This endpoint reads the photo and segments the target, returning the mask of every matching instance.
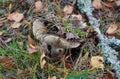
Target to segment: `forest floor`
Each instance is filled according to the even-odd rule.
[[[77,0],[21,0],[0,0],[0,79],[116,79],[116,74],[112,68],[110,64],[108,64],[104,61],[102,49],[98,46],[99,40],[96,33],[93,28],[89,23],[88,19],[85,14],[81,13],[77,5]],[[120,40],[120,1],[114,0],[92,0],[92,4],[94,9],[93,14],[96,18],[100,20],[100,28],[101,32],[109,38],[115,37]],[[36,37],[33,32],[35,28],[32,26],[40,27],[38,34],[40,35],[44,34],[50,38],[47,38],[44,44],[45,37],[43,37],[43,41]],[[53,44],[57,42],[53,38],[48,36],[52,36],[56,38],[59,37],[59,40],[63,40],[63,44]],[[38,23],[36,23],[36,19],[40,19]],[[117,51],[120,52],[120,48],[116,48]],[[49,43],[50,40],[53,43]],[[64,46],[68,44],[68,47]]]

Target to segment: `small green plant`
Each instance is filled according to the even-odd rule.
[[[79,37],[84,38],[86,37],[86,32],[82,32],[80,28],[75,28],[74,30],[77,34]]]
[[[73,31],[72,26],[67,25],[65,28],[66,33],[67,32],[69,32]]]

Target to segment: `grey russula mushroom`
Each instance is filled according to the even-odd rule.
[[[36,19],[33,23],[33,28],[32,26],[34,37],[35,35],[36,39],[40,40],[41,43],[44,42],[48,45],[49,45],[54,48],[57,48],[54,50],[59,49],[64,49],[75,48],[79,46],[80,44],[81,43],[68,41],[65,39],[55,35],[47,34],[47,29],[44,24],[45,23],[43,23],[38,19]]]

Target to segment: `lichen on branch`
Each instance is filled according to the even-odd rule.
[[[99,45],[102,49],[103,54],[104,58],[107,62],[105,63],[110,63],[111,65],[115,64],[114,65],[113,69],[116,71],[116,75],[118,79],[120,79],[120,61],[118,59],[118,52],[111,47],[110,48],[110,44],[112,44],[119,45],[120,47],[120,40],[119,40],[114,37],[111,39],[107,38],[104,34],[102,34],[99,28],[100,25],[99,20],[98,20],[93,16],[92,11],[93,13],[92,1],[90,0],[78,0],[77,3],[77,5],[79,9],[82,13],[85,13],[88,18],[90,25],[93,26],[94,30],[98,33],[98,37],[100,41],[99,40]]]

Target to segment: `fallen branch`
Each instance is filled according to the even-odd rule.
[[[93,26],[94,30],[98,33],[98,37],[100,40],[99,45],[102,49],[103,54],[104,58],[107,62],[107,63],[111,63],[111,65],[115,64],[114,65],[113,69],[115,70],[117,78],[120,79],[120,62],[117,57],[118,57],[118,52],[116,52],[112,47],[111,49],[110,44],[111,44],[119,45],[120,47],[120,40],[119,40],[114,37],[111,39],[107,38],[106,36],[102,34],[99,28],[100,24],[98,19],[97,21],[96,17],[95,19],[93,15],[92,16],[93,9],[91,0],[78,0],[77,5],[79,9],[82,13],[85,13],[89,20],[89,23]]]

